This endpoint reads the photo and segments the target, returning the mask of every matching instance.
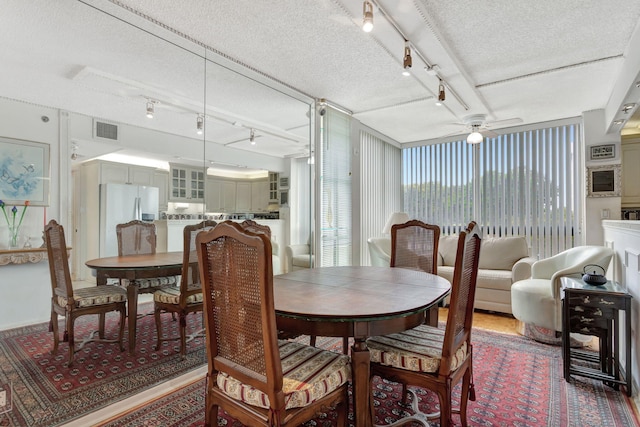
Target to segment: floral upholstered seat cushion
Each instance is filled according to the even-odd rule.
[[[280,356],[282,361],[283,377],[283,390],[285,395],[286,409],[306,406],[335,390],[350,379],[351,373],[350,358],[346,355],[320,349],[299,343],[286,341],[279,341]],[[269,400],[266,394],[250,386],[246,385],[222,372],[217,377],[217,385],[227,395],[235,399],[258,407],[269,408]]]
[[[417,327],[403,332],[368,338],[367,343],[370,352],[371,362],[411,371],[432,373],[437,372],[440,365],[445,330],[425,325],[421,325]],[[461,365],[468,355],[468,349],[465,342],[453,357],[451,369],[454,370]]]
[[[75,305],[77,308],[94,306],[126,301],[127,295],[126,290],[120,287],[106,285],[104,286],[99,286],[75,289],[73,298]],[[68,301],[67,296],[57,296],[57,303],[62,306],[66,306]]]
[[[154,292],[154,301],[164,303],[178,305],[180,298],[180,288],[177,286],[169,286],[161,289]],[[187,297],[187,304],[199,303],[203,301],[203,295],[200,291],[200,293],[194,294]],[[200,284],[195,284],[190,287],[197,289],[201,289]]]
[[[137,286],[139,291],[146,289],[153,288],[159,288],[167,286],[174,286],[179,283],[181,276],[179,275],[177,276],[168,276],[151,278],[139,279],[134,280],[133,283]],[[123,280],[123,284],[126,284],[126,280]]]

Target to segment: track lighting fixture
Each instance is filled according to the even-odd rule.
[[[403,66],[404,70],[403,71],[403,75],[408,76],[410,75],[410,70],[412,66],[411,47],[410,49],[409,41],[405,39],[404,49]]]
[[[363,1],[363,21],[362,28],[364,32],[371,32],[373,28],[373,4],[369,1]]]
[[[78,155],[77,151],[78,149],[78,145],[74,142],[71,147],[71,154],[70,156],[71,160],[75,160],[74,161],[78,159]]]
[[[249,142],[250,140],[251,145],[255,145],[256,144],[255,139],[255,134],[254,129],[251,129],[250,133],[250,137]]]
[[[443,102],[444,102],[446,97],[445,92],[445,88],[441,78],[440,80],[439,78],[438,98],[439,99],[435,102],[437,106],[441,106]]]
[[[198,135],[202,135],[203,134],[204,120],[203,116],[199,115],[197,117],[197,122],[196,126],[197,130],[196,132]]]
[[[482,142],[484,138],[482,134],[479,131],[480,124],[472,124],[472,131],[467,137],[467,143],[472,144],[478,144]]]
[[[150,118],[150,119],[154,117],[154,101],[149,100],[146,105],[146,117]]]

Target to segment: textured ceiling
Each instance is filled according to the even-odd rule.
[[[636,0],[585,1],[581,0],[523,2],[497,1],[374,0],[374,31],[365,34],[361,29],[362,0],[276,0],[267,2],[251,0],[84,0],[33,1],[5,0],[0,18],[0,96],[63,109],[95,117],[192,137],[196,114],[207,111],[207,140],[218,144],[281,157],[304,153],[309,133],[309,102],[320,97],[353,113],[354,118],[400,143],[413,143],[466,132],[465,118],[476,113],[486,115],[489,127],[533,123],[581,115],[585,111],[607,108],[621,75],[638,75],[640,66],[629,59],[640,47],[630,45],[640,20],[640,2]],[[445,106],[435,106],[439,78],[423,69],[436,63],[448,89]],[[413,49],[412,76],[401,76],[405,36]],[[148,97],[157,100],[156,116],[151,123],[141,114]],[[250,128],[256,128],[258,145],[249,145]],[[237,73],[241,65],[248,67],[249,79]]]

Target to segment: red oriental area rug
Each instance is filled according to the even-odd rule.
[[[569,384],[563,379],[561,349],[555,346],[538,343],[522,337],[491,332],[476,329],[473,336],[474,348],[474,376],[477,400],[469,404],[468,419],[470,426],[574,426],[578,427],[601,426],[638,426],[638,420],[630,401],[624,392],[614,390],[598,381],[575,376]],[[179,426],[200,427],[204,425],[204,411],[205,389],[204,380],[200,380],[109,422],[100,425],[105,427],[144,426]],[[401,386],[376,377],[373,384],[377,424],[388,424],[411,413],[401,403]],[[433,411],[437,406],[437,397],[432,392],[414,387],[420,399],[420,407],[424,412]],[[336,413],[328,412],[305,424],[304,427],[328,427],[336,425]],[[341,351],[341,339],[319,339],[318,346]],[[220,410],[217,426],[243,427]],[[459,417],[454,414],[454,421],[459,424]],[[456,391],[459,398],[459,386]]]
[[[130,355],[127,350],[121,352],[116,344],[90,343],[76,353],[73,367],[67,368],[68,352],[68,343],[61,342],[55,356],[50,353],[53,346],[53,335],[48,330],[48,324],[42,324],[0,332],[0,387],[9,391],[6,406],[0,408],[0,426],[57,426],[110,405],[170,379],[177,377],[206,364],[206,353],[203,339],[196,339],[188,343],[187,358],[181,361],[178,341],[164,342],[158,351],[154,350],[156,339],[156,331],[153,316],[146,316],[138,320],[137,350],[135,355]],[[82,316],[76,323],[76,337],[84,337],[97,328],[97,316]],[[170,336],[178,336],[178,322],[172,320],[170,315],[163,315],[163,331]],[[117,335],[117,316],[113,313],[107,316],[106,333],[108,337]],[[201,315],[188,315],[187,333],[201,329]],[[141,312],[148,313],[153,309],[151,302],[140,306]],[[125,330],[125,342],[129,338]],[[61,332],[64,324],[60,321]]]

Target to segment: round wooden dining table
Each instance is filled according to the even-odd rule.
[[[403,331],[424,323],[427,310],[437,307],[437,303],[450,293],[451,285],[446,279],[425,272],[400,268],[359,266],[327,267],[300,270],[274,277],[274,295],[278,329],[287,332],[317,336],[351,337],[355,340],[351,351],[355,425],[359,427],[369,427],[373,424],[370,403],[370,355],[365,342],[368,337]]]
[[[128,309],[127,318],[129,338],[128,344],[131,355],[135,352],[137,324],[137,312],[138,290],[135,279],[151,278],[182,274],[183,252],[169,252],[167,253],[143,254],[107,257],[89,260],[85,262],[86,266],[95,270],[97,285],[106,285],[108,279],[128,279],[127,287]],[[101,315],[100,322],[104,322],[104,317]]]

